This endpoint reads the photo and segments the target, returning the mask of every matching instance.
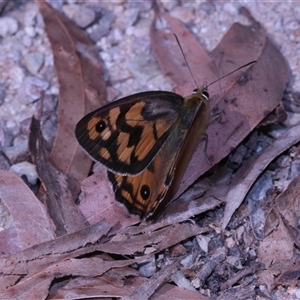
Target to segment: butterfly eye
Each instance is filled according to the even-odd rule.
[[[209,98],[209,94],[206,90],[202,90],[202,94],[201,94],[203,98],[205,98],[207,101]]]
[[[107,126],[105,122],[106,121],[101,120],[103,121],[98,122],[95,127],[96,131],[99,133],[103,132],[106,128]]]
[[[141,188],[140,192],[141,196],[143,199],[143,200],[147,200],[149,198],[150,194],[150,189],[148,185],[143,185]]]

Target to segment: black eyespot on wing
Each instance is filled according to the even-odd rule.
[[[150,189],[148,185],[142,185],[141,189],[140,190],[140,194],[143,199],[144,200],[148,200],[148,199],[150,196]]]
[[[104,131],[107,127],[107,125],[104,120],[102,120],[96,124],[95,128],[98,133],[100,133]]]

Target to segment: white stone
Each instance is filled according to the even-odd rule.
[[[23,175],[25,175],[30,183],[34,185],[37,181],[38,175],[36,171],[35,165],[32,164],[26,161],[23,162],[19,163],[18,163],[11,166],[10,171],[14,172],[15,173],[21,177]]]
[[[30,37],[35,37],[36,35],[36,31],[34,27],[32,26],[27,26],[24,28],[24,32]]]
[[[7,36],[12,35],[17,32],[18,28],[18,24],[17,20],[11,17],[4,16],[6,17],[0,17],[0,36],[4,37]]]
[[[235,4],[228,2],[226,3],[225,3],[223,8],[224,10],[225,11],[232,15],[232,16],[236,16],[238,13],[239,6]]]
[[[67,16],[68,18],[73,19],[76,14],[77,14],[79,10],[79,6],[74,4],[68,4],[63,6],[63,11]]]
[[[27,68],[32,74],[36,74],[40,69],[42,66],[44,62],[44,57],[42,53],[38,52],[30,52],[32,53],[28,53],[25,57],[25,64]]]
[[[23,88],[22,92],[26,94],[25,95],[29,96],[32,100],[36,100],[40,98],[41,96],[41,92],[46,90],[48,88],[49,84],[48,82],[40,78],[36,77],[26,77],[23,83]]]
[[[24,81],[25,75],[24,71],[20,66],[14,65],[9,71],[9,76],[11,80],[11,88],[19,88],[23,81]]]
[[[81,6],[80,8],[80,12],[74,16],[74,20],[78,26],[84,28],[88,26],[95,20],[95,15],[96,17],[94,10],[84,6]]]
[[[297,289],[295,293],[295,295],[299,300],[300,298],[300,289]]]

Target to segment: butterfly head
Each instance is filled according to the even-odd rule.
[[[191,108],[195,108],[195,109],[203,105],[203,104],[207,106],[208,104],[209,98],[209,94],[207,90],[207,85],[205,84],[204,83],[203,87],[194,89],[191,95],[185,98],[185,103]]]
[[[207,85],[205,84],[202,88],[198,88],[194,89],[192,95],[197,95],[199,98],[199,96],[206,101],[210,100],[209,99],[209,94],[207,90]]]

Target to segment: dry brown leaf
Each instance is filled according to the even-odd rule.
[[[136,253],[155,253],[164,249],[166,249],[186,239],[196,235],[202,233],[207,230],[198,227],[200,226],[189,224],[184,223],[167,226],[156,230],[149,230],[145,233],[145,228],[129,228],[126,230],[121,231],[107,243],[103,244],[98,248],[102,251],[106,253],[125,255],[132,255]],[[152,249],[148,247],[152,245]],[[140,234],[137,234],[139,230]]]
[[[49,267],[57,266],[57,263],[71,258],[83,255],[87,253],[95,251],[93,244],[106,235],[110,228],[107,222],[102,222],[86,228],[78,232],[60,237],[52,241],[46,242],[12,255],[6,256],[0,258],[0,268],[3,275],[0,278],[0,299],[22,299],[26,294],[28,299],[33,298],[29,295],[40,295],[35,299],[43,299],[41,295],[48,294],[48,289],[50,284],[54,277],[53,273],[47,277],[45,273]],[[6,279],[8,277],[15,280],[8,283]],[[84,247],[88,243],[90,247]]]
[[[82,277],[96,277],[101,275],[112,268],[121,268],[125,266],[131,265],[144,259],[140,258],[129,260],[120,260],[106,261],[100,258],[94,257],[88,258],[72,258],[60,261],[49,266],[19,283],[15,286],[10,288],[4,293],[0,295],[2,300],[5,297],[9,296],[13,299],[24,299],[24,296],[28,296],[28,299],[45,299],[48,294],[48,291],[51,283],[55,278],[60,280],[67,279],[71,276]]]
[[[80,148],[74,136],[74,129],[77,122],[87,113],[105,104],[106,100],[106,88],[102,73],[102,67],[94,46],[82,30],[81,30],[70,20],[63,15],[52,8],[44,0],[40,2],[40,11],[44,19],[45,27],[48,37],[50,41],[54,57],[54,62],[60,86],[58,113],[58,130],[53,148],[50,156],[55,166],[71,178],[70,182],[73,194],[76,197],[79,191],[79,187],[78,183],[86,177],[91,166],[91,162]]]
[[[121,299],[125,299],[121,296],[129,295],[135,288],[137,288],[147,281],[147,278],[140,278],[131,279],[129,283],[125,281],[125,285],[121,287],[117,287],[112,285],[107,284],[99,279],[85,279],[81,278],[70,281],[64,288],[59,290],[54,294],[50,294],[50,299],[77,299],[82,296],[86,297],[90,296],[91,297],[121,297]],[[197,292],[194,292],[182,289],[170,284],[165,283],[157,289],[154,293],[149,299],[152,300],[165,300],[174,299],[178,300],[182,299],[197,300],[205,300],[210,299],[202,295]],[[140,298],[130,298],[133,299],[142,299]]]
[[[22,250],[20,245],[17,232],[14,226],[9,228],[5,229],[0,232],[0,236],[1,254],[3,255],[7,255],[15,253]]]
[[[262,172],[275,158],[300,140],[300,124],[296,124],[290,128],[285,131],[284,133],[265,149],[261,152],[254,156],[244,163],[242,167],[238,170],[231,184],[230,189],[227,195],[224,199],[227,203],[226,205],[223,222],[222,223],[222,230],[224,231],[234,212],[240,205],[253,184],[258,177]]]
[[[293,285],[295,284],[295,280],[299,275],[299,268],[294,263],[290,264],[289,261],[300,258],[294,253],[294,244],[300,246],[299,239],[298,221],[299,211],[299,186],[300,176],[298,176],[288,186],[275,200],[274,205],[269,212],[266,217],[264,229],[265,237],[260,243],[258,250],[258,255],[259,261],[265,265],[265,270],[260,273],[259,280],[262,283],[266,284],[270,290],[278,284]]]
[[[281,219],[286,228],[294,242],[299,248],[300,244],[300,241],[298,229],[298,217],[300,214],[299,210],[300,192],[298,188],[300,181],[300,176],[298,176],[292,180],[284,191],[278,195],[274,201],[274,205],[267,214],[265,220],[263,232],[265,237],[272,232],[277,229],[280,223]]]
[[[185,300],[187,299],[192,300],[208,300],[209,298],[204,296],[197,292],[186,290],[170,284],[164,284],[151,296],[150,300],[170,300],[168,299]]]
[[[1,247],[2,255],[14,253],[16,249],[15,247],[16,243],[20,249],[25,249],[43,242],[48,241],[54,238],[54,229],[48,215],[44,205],[39,201],[22,179],[15,174],[9,171],[0,171],[0,197],[4,204],[8,209],[13,219],[13,223],[17,237],[13,234],[9,236],[13,240],[2,240]],[[8,247],[12,243],[13,248]],[[3,252],[5,248],[7,252]]]
[[[165,208],[163,212],[159,215],[158,220],[155,225],[162,226],[162,225],[166,226],[167,225],[174,224],[185,221],[196,215],[209,211],[219,206],[222,202],[214,196],[210,196],[194,198],[189,198],[188,194],[186,195],[184,194],[181,196]]]
[[[51,293],[49,299],[80,299],[84,298],[87,299],[91,298],[106,299],[112,299],[112,297],[118,297],[122,299],[122,296],[129,294],[137,287],[147,279],[140,277],[134,277],[129,280],[121,287],[117,286],[107,283],[101,279],[95,278],[81,278],[71,279],[67,285],[62,288],[61,287]]]
[[[123,300],[130,300],[135,299],[144,300],[148,300],[151,295],[153,295],[157,288],[167,279],[168,279],[177,267],[180,262],[180,261],[179,257],[169,265],[163,268],[152,276],[151,279],[146,280],[145,282],[134,289],[133,292],[127,295],[122,297]]]
[[[186,65],[185,61],[174,36],[176,34],[183,48],[184,53],[190,66],[196,81],[200,84],[214,80],[217,68],[205,49],[200,45],[196,39],[184,25],[177,19],[165,13],[158,12],[155,16],[150,30],[151,46],[157,60],[161,69],[167,77],[170,77],[176,86],[181,86],[192,81],[191,75]],[[186,95],[189,95],[195,87],[194,85],[192,90],[186,90]],[[198,69],[200,65],[201,70]]]
[[[150,251],[149,245],[152,245],[152,252],[156,253],[192,236],[201,233],[202,229],[195,225],[187,224],[179,224],[161,229],[151,233],[147,233],[137,236],[131,236],[124,234],[120,242],[114,240],[120,240],[120,235],[117,235],[114,239],[93,245],[93,243],[106,233],[109,228],[107,222],[102,223],[72,234],[64,236],[14,255],[0,259],[0,266],[3,273],[12,275],[23,274],[17,284],[7,289],[0,296],[4,298],[9,296],[16,299],[22,295],[43,295],[54,278],[61,278],[73,274],[81,276],[93,275],[92,269],[95,267],[87,268],[87,261],[70,259],[89,253],[103,251],[101,252],[129,255],[138,252]],[[104,263],[103,259],[97,261],[102,265],[95,268],[95,275],[99,275],[109,269],[115,267],[127,266],[134,262],[143,261],[149,257],[145,256],[133,261],[112,261]],[[164,276],[169,276],[169,273],[165,271]],[[78,268],[78,263],[84,265]],[[81,247],[87,244],[90,244],[85,247]]]
[[[72,232],[78,231],[85,226],[85,223],[74,200],[70,190],[66,176],[55,167],[52,164],[49,160],[49,154],[47,148],[47,143],[44,139],[41,132],[39,123],[36,119],[32,118],[32,122],[30,127],[29,144],[29,149],[32,159],[35,164],[41,181],[45,190],[43,194],[39,197],[44,201],[50,215],[55,226],[55,232],[57,236]]]
[[[251,131],[257,125],[278,106],[289,78],[289,70],[283,57],[267,37],[264,31],[257,22],[251,19],[252,25],[246,26],[236,23],[231,28],[225,35],[220,43],[209,55],[205,55],[205,50],[199,48],[191,34],[177,21],[163,13],[159,13],[152,24],[151,35],[153,49],[159,63],[166,75],[171,77],[175,84],[179,85],[191,78],[182,58],[174,38],[173,33],[177,33],[187,59],[190,64],[197,82],[201,85],[205,82],[211,82],[223,75],[253,60],[257,60],[256,64],[247,67],[223,79],[217,83],[209,87],[209,92],[211,96],[211,109],[214,114],[221,113],[221,121],[212,122],[207,129],[208,140],[207,149],[207,154],[214,165],[231,152]],[[174,198],[180,194],[200,176],[211,167],[204,154],[205,142],[201,142],[198,146],[191,159],[182,180],[180,172],[174,182],[174,191],[179,188]],[[194,87],[183,94],[190,94]],[[189,135],[189,141],[193,142],[193,136]],[[212,62],[218,67],[212,68]],[[178,53],[175,55],[169,55],[169,53]],[[217,73],[219,67],[222,71]]]
[[[123,205],[116,201],[110,185],[107,179],[107,170],[103,168],[101,171],[95,173],[84,180],[81,187],[82,191],[82,199],[79,205],[79,208],[86,221],[90,224],[94,224],[104,219],[113,226],[119,224],[120,229],[140,222],[140,218],[138,216],[130,215],[127,210]]]
[[[298,255],[291,260],[285,261],[280,267],[281,275],[276,278],[276,284],[279,285],[290,286],[294,288],[296,288],[297,287],[300,274],[300,260]]]
[[[281,220],[280,224],[275,231],[274,231],[261,241],[258,250],[258,258],[259,262],[265,265],[264,270],[258,273],[258,282],[261,284],[265,284],[271,291],[275,286],[275,282],[277,277],[283,272],[287,270],[284,266],[286,263],[291,261],[293,257],[294,248],[294,244],[292,239],[287,232],[287,231]]]

